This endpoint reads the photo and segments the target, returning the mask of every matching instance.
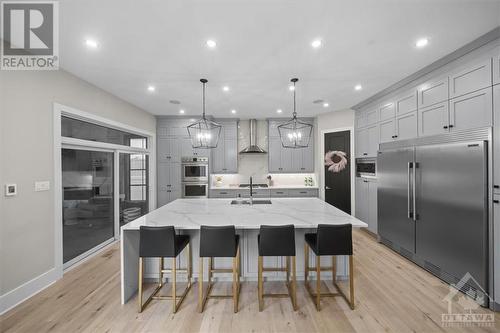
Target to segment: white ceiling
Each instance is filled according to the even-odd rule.
[[[321,113],[350,107],[500,25],[500,0],[328,0],[318,1],[308,0],[73,0],[60,2],[60,51],[61,67],[103,89],[156,115],[178,115],[181,108],[189,115],[198,115],[201,111],[201,77],[207,78],[207,113],[218,117],[261,118],[277,116],[276,109],[283,108],[283,116],[291,114],[292,96],[288,88],[289,78],[298,77],[297,99],[299,116],[312,116]],[[424,35],[431,41],[425,49],[416,49],[414,42]],[[84,42],[87,37],[99,42],[98,49],[88,49]],[[310,42],[319,37],[324,43],[320,49],[313,49]],[[207,39],[217,40],[217,49],[208,49],[205,44]],[[321,98],[330,104],[329,109],[311,102]],[[156,93],[146,91],[149,84],[156,85]],[[358,83],[363,85],[363,91],[354,91],[353,87]],[[221,90],[223,84],[232,88],[227,94]],[[172,105],[168,100],[180,100],[182,105]],[[231,115],[230,109],[237,109],[237,115]]]

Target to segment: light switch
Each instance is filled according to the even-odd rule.
[[[35,190],[36,192],[43,191],[48,191],[50,188],[50,182],[48,181],[37,181],[39,182],[35,182]]]
[[[6,184],[5,187],[5,196],[13,196],[17,195],[17,184]]]

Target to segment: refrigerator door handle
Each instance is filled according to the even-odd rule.
[[[411,170],[413,166],[413,164],[412,162],[408,162],[407,167],[407,218],[410,219],[412,218],[411,203]]]
[[[412,192],[413,198],[413,221],[416,222],[417,220],[417,213],[416,196],[417,178],[416,180],[417,169],[419,166],[419,165],[416,161],[413,165],[413,175],[412,188],[413,194]]]

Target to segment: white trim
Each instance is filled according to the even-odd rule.
[[[26,300],[32,297],[43,290],[51,285],[58,280],[61,276],[56,268],[53,268],[48,271],[21,285],[5,294],[0,296],[0,315],[2,315]]]
[[[350,150],[351,180],[351,215],[354,215],[355,209],[355,163],[354,140],[354,127],[340,127],[342,128],[326,129],[320,131],[320,139],[319,137],[320,144],[318,148],[319,152],[320,162],[320,179],[319,194],[321,199],[325,201],[325,195],[324,191],[325,185],[325,175],[323,159],[325,154],[324,149],[324,135],[328,133],[332,133],[344,131],[350,131]]]
[[[116,242],[116,241],[115,237],[112,237],[107,240],[90,249],[74,258],[67,262],[63,264],[64,272],[66,272],[73,268],[73,267],[78,265],[83,262],[87,259],[100,252],[105,248],[106,248],[110,245]]]
[[[115,151],[117,150],[121,152],[149,154],[150,150],[148,149],[132,147],[121,145],[93,141],[73,138],[66,137],[62,137],[61,140],[62,144],[66,145],[88,147],[95,148],[106,149],[110,151]]]
[[[54,110],[58,110],[61,115],[75,119],[93,123],[98,125],[123,131],[139,135],[152,137],[156,133],[151,132],[141,129],[125,124],[102,117],[74,108],[57,103],[54,103]]]

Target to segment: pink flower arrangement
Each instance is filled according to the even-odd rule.
[[[337,173],[345,169],[347,165],[347,162],[346,153],[341,151],[328,151],[325,155],[325,166],[328,166],[328,171],[332,172],[333,173]]]

